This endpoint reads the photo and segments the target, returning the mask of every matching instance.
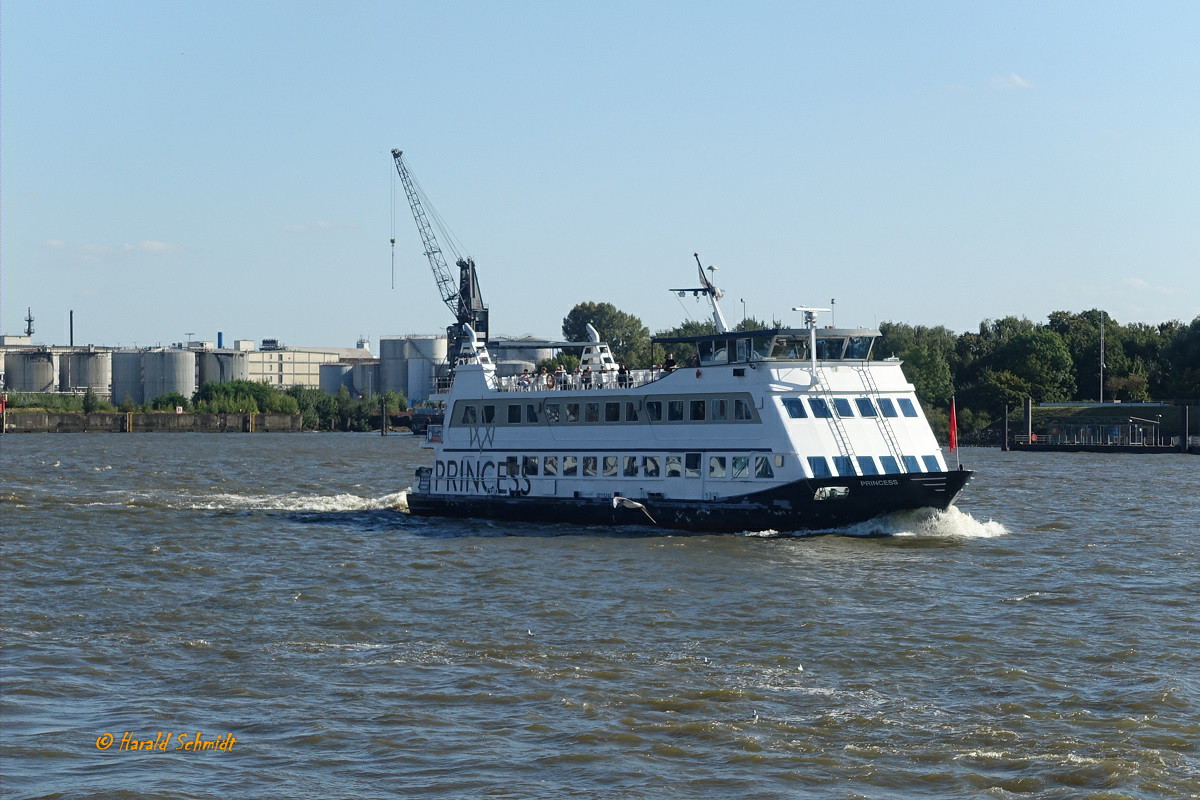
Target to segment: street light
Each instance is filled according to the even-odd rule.
[[[743,322],[744,324],[747,318],[746,309],[746,303],[743,297],[740,301],[743,306]]]

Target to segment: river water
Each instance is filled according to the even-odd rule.
[[[414,518],[404,512],[404,491],[427,456],[410,436],[346,435],[87,434],[3,436],[3,797],[216,798],[234,797],[621,798],[1200,797],[1200,547],[1200,457],[961,452],[976,477],[949,513],[889,520],[890,536],[645,536],[599,528],[539,527]],[[186,750],[197,734],[225,749]],[[157,739],[167,749],[131,750],[133,740]]]

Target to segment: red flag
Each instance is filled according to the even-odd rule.
[[[955,399],[953,396],[949,414],[949,452],[954,453],[957,447],[957,425]]]

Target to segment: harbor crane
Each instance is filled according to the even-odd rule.
[[[401,150],[393,148],[392,152],[397,172],[404,189],[442,300],[456,318],[456,324],[447,328],[449,360],[452,368],[457,361],[466,335],[466,325],[477,334],[474,344],[483,349],[488,344],[488,309],[483,303],[474,261],[453,251],[459,274],[456,282],[429,219],[431,213],[448,244],[453,244],[435,210],[430,207],[430,214],[426,213],[427,198],[423,200],[422,193],[403,159]]]

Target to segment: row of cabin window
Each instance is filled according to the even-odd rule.
[[[853,459],[847,456],[832,456],[833,468],[832,472],[828,460],[821,456],[811,456],[807,459],[813,478],[831,477],[835,474],[839,476],[873,475],[930,472],[938,472],[942,470],[935,455],[922,456],[919,462],[916,456],[907,455],[900,457],[905,468],[901,469],[900,462],[893,456],[879,456],[878,466],[873,456],[859,456]],[[857,462],[858,471],[854,470]]]
[[[742,399],[715,398],[711,399],[645,401],[645,418],[651,422],[661,422],[665,418],[668,422],[691,421],[754,421],[754,413],[749,401]],[[545,402],[544,407],[545,420],[551,424],[567,423],[640,422],[642,412],[635,401],[608,401],[604,402]],[[480,408],[473,404],[464,404],[458,421],[460,425],[497,424],[496,406],[492,404],[485,404]],[[509,403],[506,410],[507,424],[537,424],[539,420],[537,405],[533,403]]]
[[[853,400],[858,409],[858,415],[864,417],[877,417],[881,412],[884,417],[894,418],[901,415],[914,418],[919,415],[911,399],[907,398],[900,398],[894,401],[889,398],[878,398],[878,409],[870,397],[858,397]],[[831,418],[836,411],[838,417],[855,417],[854,411],[849,398],[840,397],[832,398],[833,409],[824,398],[810,397],[806,399],[814,418]],[[781,401],[790,418],[804,418],[808,417],[803,400],[799,398],[785,398]]]
[[[664,477],[701,478],[703,469],[703,454],[697,452],[659,456],[589,456],[561,455],[508,457],[504,463],[507,475],[516,475],[518,468],[523,476],[565,477],[601,477],[656,478]],[[784,466],[784,455],[776,454],[772,456],[709,456],[707,474],[708,478],[757,479],[774,479],[774,468]]]

